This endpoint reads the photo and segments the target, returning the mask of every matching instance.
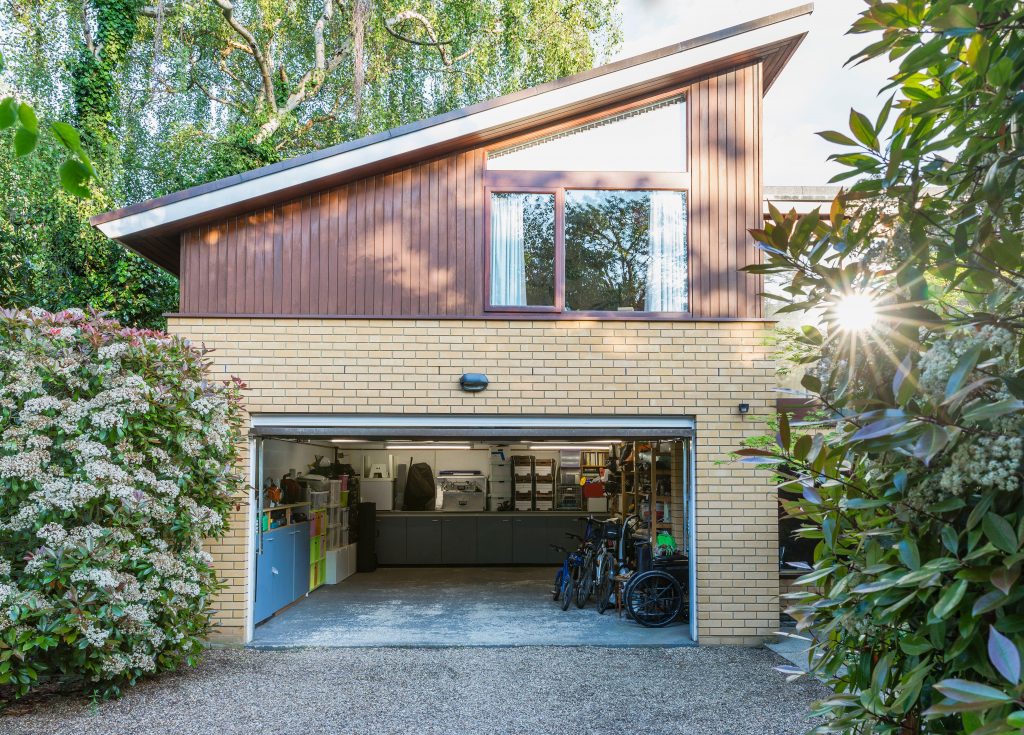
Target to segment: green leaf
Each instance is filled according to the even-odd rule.
[[[1019,547],[1017,536],[1012,526],[1006,519],[994,512],[988,512],[982,520],[982,529],[986,537],[997,548],[1007,553],[1015,553]]]
[[[888,417],[869,424],[859,429],[850,437],[850,441],[861,441],[878,438],[891,435],[896,433],[908,424],[908,420],[906,416],[902,416]]]
[[[0,103],[0,130],[9,128],[16,124],[17,120],[17,111],[15,101],[13,97],[5,97]]]
[[[966,580],[959,580],[945,590],[937,602],[930,611],[931,616],[936,620],[942,620],[949,616],[961,601],[963,599],[968,584]]]
[[[1012,698],[1005,693],[988,685],[960,679],[947,679],[936,683],[933,687],[948,698],[956,702],[969,703],[996,703],[1012,701]]]
[[[1024,711],[1018,711],[1010,714],[1006,720],[1008,725],[1014,728],[1024,728]]]
[[[908,655],[917,656],[932,650],[933,646],[924,637],[912,635],[900,639],[899,646],[902,651]]]
[[[840,145],[849,146],[856,146],[857,142],[845,134],[835,131],[827,130],[829,131],[820,131],[815,134],[829,142]]]
[[[974,369],[979,361],[982,349],[981,345],[975,345],[960,357],[956,366],[948,379],[945,392],[945,396],[947,399],[954,395],[964,384],[968,376]]]
[[[920,556],[918,550],[917,545],[912,538],[903,538],[896,546],[898,555],[902,563],[908,568],[912,570],[917,570],[920,566]]]
[[[879,147],[879,142],[871,122],[868,117],[851,108],[849,119],[850,128],[857,140],[870,149],[877,151]]]
[[[84,184],[90,179],[90,171],[80,162],[74,159],[69,159],[60,166],[59,174],[62,187],[70,194],[81,197],[85,197],[89,195],[90,191]]]
[[[1009,398],[993,402],[983,402],[969,406],[963,413],[963,419],[970,422],[975,422],[999,417],[1009,413],[1024,411],[1024,400],[1013,398]]]
[[[34,109],[26,103],[22,103],[18,105],[18,117],[22,126],[34,134],[38,135],[38,121]]]
[[[25,127],[20,127],[15,131],[14,142],[14,151],[17,156],[23,156],[28,154],[35,148],[38,138],[37,134]]]
[[[1021,669],[1021,661],[1019,652],[1015,644],[994,627],[990,625],[987,649],[989,660],[997,671],[1008,681],[1013,685],[1020,683]]]
[[[934,22],[934,27],[939,30],[966,29],[973,29],[977,27],[978,23],[978,14],[976,9],[966,4],[958,4],[952,6],[946,14]]]
[[[81,141],[79,132],[72,126],[66,123],[57,121],[51,124],[51,128],[55,135],[66,148],[74,153],[78,153],[81,149]]]

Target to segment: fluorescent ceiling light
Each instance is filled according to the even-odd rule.
[[[330,441],[333,443],[366,443],[366,440],[356,439],[331,439]]]
[[[528,447],[531,450],[580,450],[609,451],[611,447],[606,445],[595,445],[591,444],[573,445],[563,445],[535,444]]]
[[[386,449],[405,450],[468,450],[472,449],[472,444],[387,444]]]

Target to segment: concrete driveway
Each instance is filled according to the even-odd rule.
[[[268,651],[234,649],[210,651],[199,668],[160,677],[134,688],[121,700],[92,705],[83,697],[51,697],[15,705],[0,716],[0,733],[16,735],[125,735],[165,733],[176,735],[256,735],[314,733],[404,733],[458,735],[521,733],[620,733],[718,735],[795,735],[809,731],[813,723],[806,718],[807,704],[829,692],[815,681],[786,682],[772,667],[783,660],[767,649],[724,647],[630,648],[568,647],[462,648],[347,648]]]

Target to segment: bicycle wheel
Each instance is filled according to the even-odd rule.
[[[614,577],[613,562],[607,558],[601,568],[600,578],[595,593],[597,597],[597,609],[599,614],[602,614],[612,606],[612,602],[611,598],[614,587],[613,575]]]
[[[631,618],[644,627],[664,627],[676,619],[683,608],[684,596],[681,586],[673,576],[660,570],[651,570],[634,576],[624,592],[624,601],[627,612]]]
[[[572,573],[563,573],[560,588],[560,594],[561,600],[560,604],[563,611],[567,610],[574,595],[574,581]]]
[[[590,597],[594,587],[594,577],[595,573],[593,556],[588,555],[583,565],[579,570],[579,575],[575,592],[575,600],[577,608],[582,609]]]
[[[554,583],[552,595],[552,599],[557,602],[560,598],[561,594],[562,581],[562,577],[564,573],[564,569],[560,568],[556,573],[554,580]]]

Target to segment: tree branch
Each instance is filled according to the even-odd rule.
[[[391,18],[386,20],[384,25],[387,32],[398,40],[415,45],[433,47],[437,49],[444,65],[449,67],[469,57],[475,52],[476,48],[472,47],[456,57],[452,57],[448,47],[453,44],[454,40],[440,40],[430,20],[420,13],[413,10],[403,10]],[[397,31],[395,27],[406,21],[412,21],[421,25],[428,37],[428,41],[421,40],[406,36]],[[499,29],[490,29],[489,33],[498,33]]]
[[[231,0],[212,0],[221,10],[230,27],[240,36],[244,39],[259,67],[261,73],[264,99],[272,115],[276,115],[278,111],[274,86],[270,67],[265,58],[254,35],[234,15],[234,8]]]

